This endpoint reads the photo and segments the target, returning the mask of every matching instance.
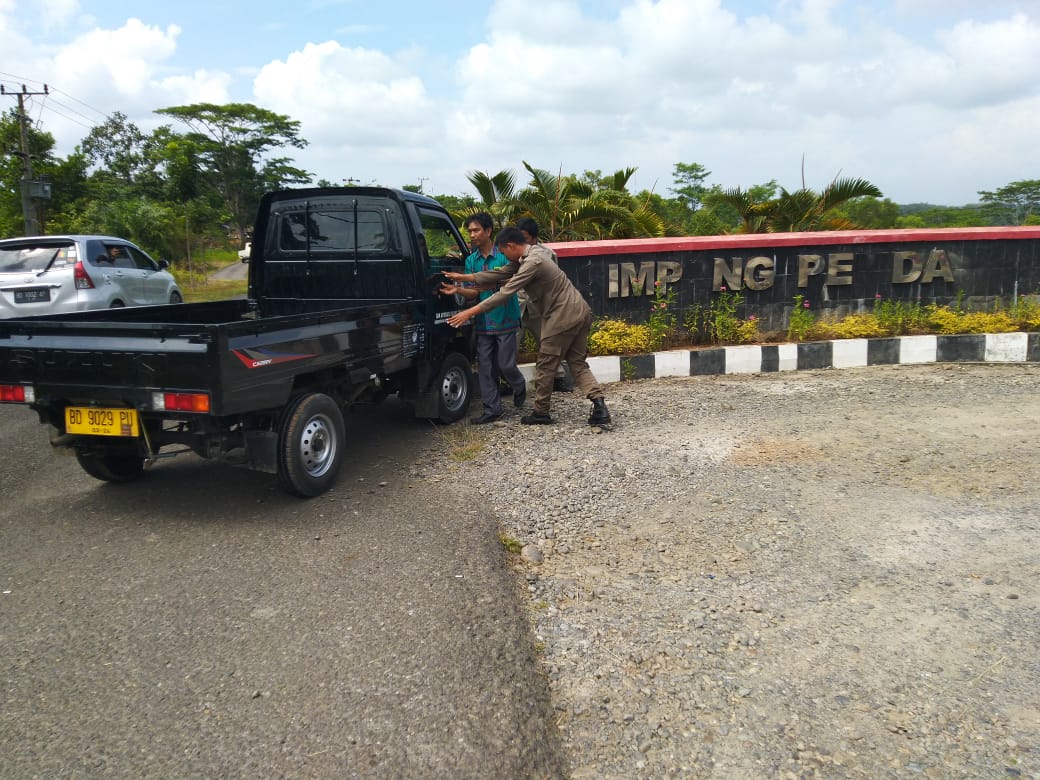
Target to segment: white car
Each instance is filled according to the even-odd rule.
[[[165,261],[155,261],[136,245],[116,237],[83,235],[29,237],[0,240],[0,318],[7,318],[128,306],[181,303],[183,295]]]
[[[248,262],[251,254],[251,242],[246,242],[243,249],[238,251],[238,257],[242,263]]]

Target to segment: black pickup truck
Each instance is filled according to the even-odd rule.
[[[379,401],[393,393],[413,402],[417,416],[451,422],[465,415],[471,396],[472,329],[453,329],[444,321],[459,308],[457,299],[438,292],[441,271],[461,269],[467,247],[450,217],[437,202],[417,194],[377,187],[291,189],[267,194],[261,202],[252,240],[247,299],[92,311],[0,321],[0,402],[28,404],[52,430],[51,444],[72,449],[84,470],[98,479],[116,482],[133,480],[158,459],[189,450],[207,458],[276,474],[281,487],[305,498],[323,493],[333,483],[347,447],[343,411],[353,403]]]

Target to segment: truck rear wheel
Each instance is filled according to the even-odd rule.
[[[464,356],[456,352],[452,352],[445,356],[435,387],[438,399],[438,419],[445,423],[452,423],[462,418],[466,413],[470,403],[472,388],[472,373],[470,363]]]
[[[133,455],[113,454],[76,450],[77,461],[86,473],[99,480],[111,482],[125,482],[139,478],[143,472],[144,462],[143,458]]]
[[[342,412],[334,400],[325,394],[314,393],[301,396],[286,409],[279,436],[277,474],[279,485],[288,492],[303,497],[314,497],[326,491],[336,478],[342,461],[345,444],[345,430]]]

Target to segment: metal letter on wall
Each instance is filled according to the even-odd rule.
[[[798,257],[798,287],[804,287],[808,286],[808,277],[817,275],[823,272],[825,265],[823,256],[815,254],[800,254]]]
[[[728,264],[724,258],[716,257],[714,260],[714,271],[712,287],[713,291],[719,291],[725,282],[728,289],[735,290],[741,290],[743,270],[743,257],[732,257],[732,264]]]
[[[893,251],[892,284],[912,283],[917,280],[921,275],[923,264],[918,251]],[[910,264],[908,269],[906,263]]]
[[[854,257],[853,253],[849,252],[838,252],[828,254],[828,264],[826,285],[835,286],[851,285],[853,281],[851,274],[852,270],[852,261]]]
[[[608,264],[608,298],[619,298],[619,268],[618,264]]]
[[[764,256],[757,256],[750,259],[746,264],[743,276],[745,286],[751,290],[764,290],[769,288],[774,284],[775,275],[774,262],[772,258]]]
[[[620,297],[624,298],[633,295],[650,295],[652,291],[648,280],[652,278],[655,264],[653,261],[639,263],[638,273],[634,263],[620,263]]]
[[[930,253],[921,275],[921,283],[931,283],[934,277],[938,275],[948,282],[954,282],[954,277],[952,268],[945,250],[937,249],[933,249]]]
[[[674,261],[661,261],[657,263],[656,281],[660,283],[660,292],[663,294],[667,292],[668,285],[678,282],[682,277],[682,263]]]

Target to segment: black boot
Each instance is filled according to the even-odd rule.
[[[591,399],[593,406],[592,411],[588,419],[589,425],[603,425],[611,423],[611,416],[603,398],[599,398]]]
[[[520,420],[522,424],[529,425],[547,425],[554,424],[555,420],[547,413],[542,413],[537,411],[533,411],[529,414],[524,416]]]

